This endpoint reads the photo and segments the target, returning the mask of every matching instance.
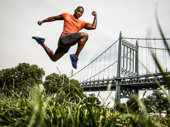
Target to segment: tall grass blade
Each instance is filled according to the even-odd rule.
[[[170,90],[170,80],[167,76],[165,72],[163,71],[162,66],[161,66],[159,61],[155,55],[154,54],[152,50],[152,56],[158,68],[161,73],[161,74],[163,77],[163,78],[166,83],[166,84],[169,88]]]
[[[156,22],[158,26],[159,31],[163,39],[163,41],[165,45],[168,50],[169,56],[170,54],[170,48],[167,41],[166,42],[166,38],[164,34],[160,24],[159,21],[157,11],[157,6],[159,5],[156,5],[155,15],[156,19]]]

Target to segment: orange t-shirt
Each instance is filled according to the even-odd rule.
[[[73,15],[67,13],[63,13],[62,16],[64,20],[64,24],[63,31],[61,35],[64,35],[68,33],[75,33],[79,32],[83,27],[84,29],[84,27],[86,23],[86,22],[80,20],[75,18]]]

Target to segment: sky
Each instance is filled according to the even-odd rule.
[[[67,12],[73,14],[76,7],[80,5],[84,7],[85,10],[83,15],[80,19],[90,23],[92,23],[94,18],[91,13],[93,11],[97,12],[98,19],[97,30],[81,30],[89,34],[89,38],[86,44],[79,57],[78,68],[77,70],[73,70],[74,73],[86,65],[118,39],[121,30],[123,36],[128,37],[146,37],[149,30],[152,37],[160,37],[160,35],[156,24],[155,17],[155,9],[157,4],[157,8],[158,16],[166,37],[170,36],[170,0],[61,0],[0,0],[0,46],[0,69],[4,69],[14,67],[21,63],[25,62],[31,64],[35,64],[44,69],[46,75],[53,73],[59,73],[58,68],[61,74],[65,74],[69,76],[72,69],[71,63],[69,56],[69,54],[75,53],[77,46],[73,46],[66,55],[56,62],[52,62],[46,54],[43,48],[35,42],[32,38],[32,36],[40,36],[46,38],[45,44],[55,52],[57,47],[58,39],[62,31],[63,25],[63,21],[58,21],[46,23],[42,24],[41,26],[37,25],[37,21],[42,20],[51,16],[55,16]]]
[[[54,73],[70,75],[71,71],[76,72],[82,68],[95,58],[102,52],[118,39],[120,31],[124,37],[132,37],[143,38],[148,37],[148,32],[150,37],[160,38],[160,34],[157,27],[155,17],[155,10],[157,5],[157,10],[159,19],[163,30],[166,37],[170,37],[170,0],[0,0],[0,69],[12,68],[23,62],[37,65],[45,71],[46,75]],[[98,22],[96,30],[81,30],[89,34],[89,38],[84,48],[80,54],[78,64],[78,69],[76,70],[72,68],[70,59],[69,54],[75,53],[77,46],[73,46],[66,55],[56,62],[52,62],[46,54],[43,48],[39,45],[32,38],[32,36],[40,36],[46,38],[45,44],[55,52],[57,47],[58,39],[62,31],[63,27],[63,21],[58,21],[46,23],[42,24],[41,26],[37,25],[37,21],[45,19],[51,16],[55,16],[64,13],[68,13],[73,14],[77,6],[83,6],[85,10],[83,16],[79,19],[87,22],[92,23],[93,21],[92,11],[97,11],[97,16]]]

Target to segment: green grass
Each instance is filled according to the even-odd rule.
[[[138,102],[142,111],[141,113],[136,113],[125,107],[125,112],[122,113],[117,110],[111,110],[106,107],[102,106],[97,106],[96,103],[91,104],[87,102],[87,97],[80,98],[78,103],[74,102],[66,101],[59,103],[57,99],[51,96],[47,96],[43,91],[41,87],[37,86],[35,88],[31,89],[27,98],[22,96],[18,96],[14,92],[12,97],[6,97],[1,92],[0,97],[0,126],[8,126],[35,127],[33,126],[40,127],[124,127],[135,127],[133,126],[140,127],[153,127],[170,126],[170,119],[167,117],[150,116],[145,109],[145,106],[139,99]]]

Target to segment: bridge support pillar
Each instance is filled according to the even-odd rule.
[[[121,53],[122,39],[122,35],[120,31],[119,40],[118,52],[118,56],[117,71],[117,76],[116,89],[115,104],[120,103],[120,88],[121,78],[120,80],[121,76],[121,73],[120,75],[121,71]]]
[[[137,93],[136,94],[139,100],[139,89],[136,90]]]
[[[120,92],[121,94],[120,89],[120,81],[118,80],[116,84],[116,91],[115,100],[115,104],[118,103],[120,103]]]

